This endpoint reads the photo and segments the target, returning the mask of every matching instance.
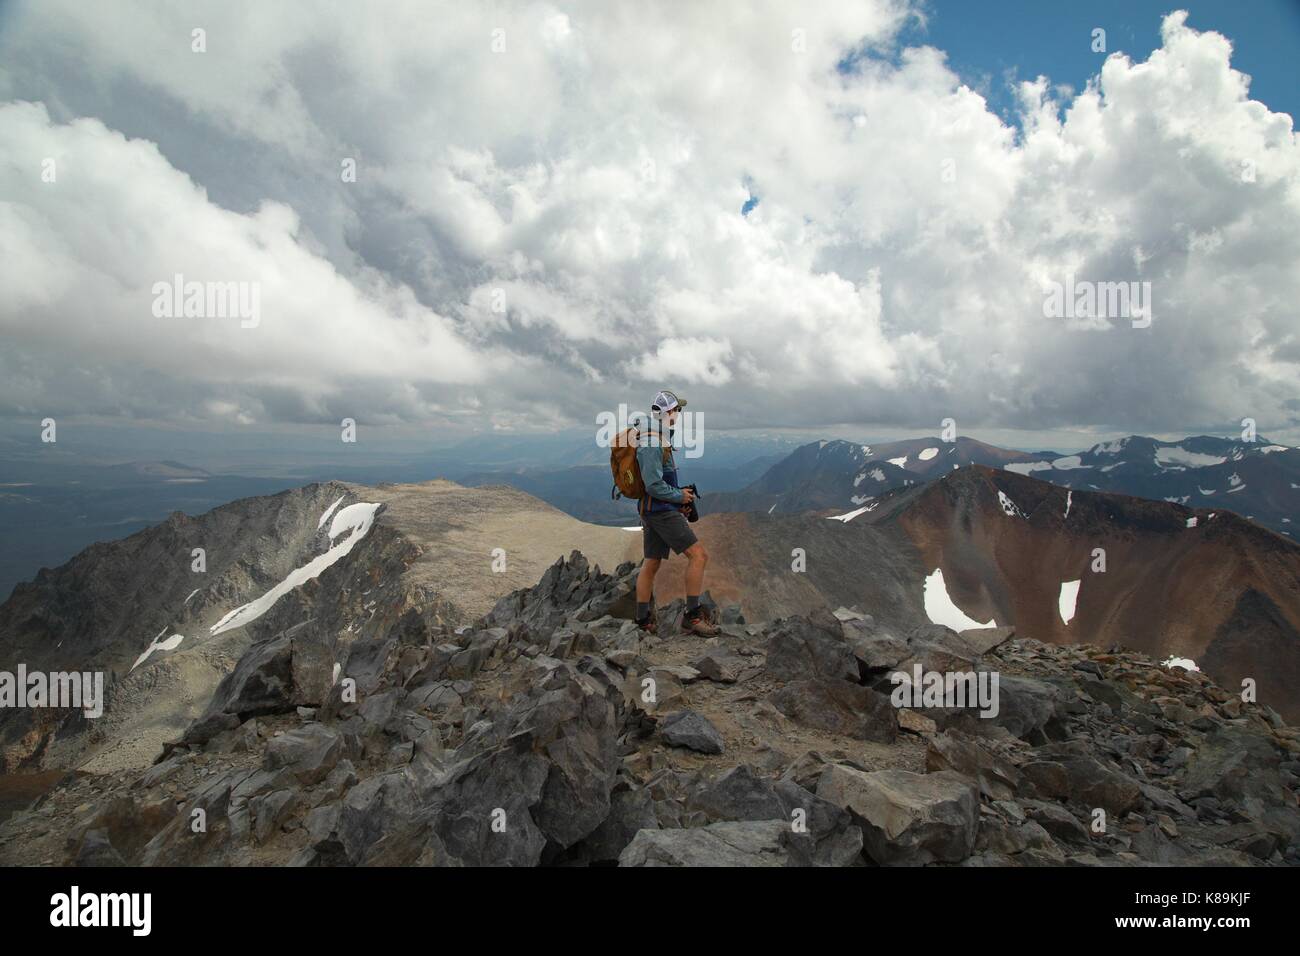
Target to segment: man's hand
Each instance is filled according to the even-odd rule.
[[[683,496],[681,504],[688,505],[695,499],[695,493],[690,487],[681,489]]]

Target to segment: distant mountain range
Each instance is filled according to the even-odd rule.
[[[1051,451],[1025,452],[1005,449],[964,437],[948,443],[933,437],[870,445],[840,441],[814,442],[801,447],[742,490],[710,496],[708,511],[756,511],[782,513],[809,510],[865,508],[888,491],[930,481],[962,466],[977,464],[1027,475],[1070,489],[1109,492],[1165,501],[1190,507],[1228,510],[1290,537],[1300,505],[1300,450],[1265,441],[1247,442],[1204,436],[1169,442],[1136,436],[1099,444],[1071,456]]]

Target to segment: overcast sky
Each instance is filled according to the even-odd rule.
[[[1097,54],[1095,80],[1066,90],[1054,76],[1018,85],[1019,116],[1009,125],[952,71],[909,3],[384,3],[97,3],[48,0],[0,7],[0,417],[12,420],[87,416],[222,429],[338,424],[515,428],[594,423],[596,413],[674,386],[716,426],[933,433],[951,416],[962,432],[992,435],[1235,433],[1248,416],[1271,438],[1300,444],[1300,154],[1290,116],[1254,99],[1228,39],[1178,11],[1148,25],[1159,44],[1151,55]],[[1046,318],[1043,290],[1073,274],[1076,280],[1151,282],[1154,320]],[[257,283],[261,322],[245,329],[237,318],[155,316],[153,287],[179,274],[192,281]]]

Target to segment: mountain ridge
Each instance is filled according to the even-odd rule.
[[[710,495],[709,506],[714,511],[790,511],[858,507],[893,489],[940,477],[955,466],[982,465],[1034,476],[1062,487],[1117,493],[1240,513],[1290,538],[1300,499],[1300,449],[1273,444],[1262,438],[1252,443],[1199,435],[1172,442],[1132,435],[1065,456],[1053,451],[1027,452],[1001,448],[961,436],[950,443],[934,437],[868,445],[837,440],[807,443],[743,490]]]

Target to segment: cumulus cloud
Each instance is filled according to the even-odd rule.
[[[1271,434],[1297,430],[1300,347],[1292,315],[1300,292],[1300,157],[1290,119],[1252,100],[1225,39],[1169,14],[1158,50],[1140,64],[1116,53],[1077,96],[1043,78],[1021,86],[1022,129],[1005,126],[930,47],[899,48],[899,30],[918,13],[908,3],[688,5],[392,3],[381,16],[348,6],[200,4],[115,10],[55,0],[13,9],[0,48],[0,315],[6,338],[0,414],[97,412],[142,418],[264,422],[340,418],[416,422],[458,419],[509,426],[543,402],[558,421],[591,422],[596,411],[680,385],[715,426],[867,424],[926,427],[952,415],[962,428],[1198,431],[1253,417]],[[197,280],[260,282],[263,320],[256,329],[211,319],[157,319],[149,312],[150,288],[178,273]],[[1112,318],[1072,323],[1043,316],[1044,287],[1070,277],[1091,282],[1150,281],[1155,307],[1150,329]],[[193,29],[205,29],[207,52],[192,52]],[[41,181],[44,159],[56,160],[57,182]],[[356,182],[339,176],[345,159],[356,160]]]

